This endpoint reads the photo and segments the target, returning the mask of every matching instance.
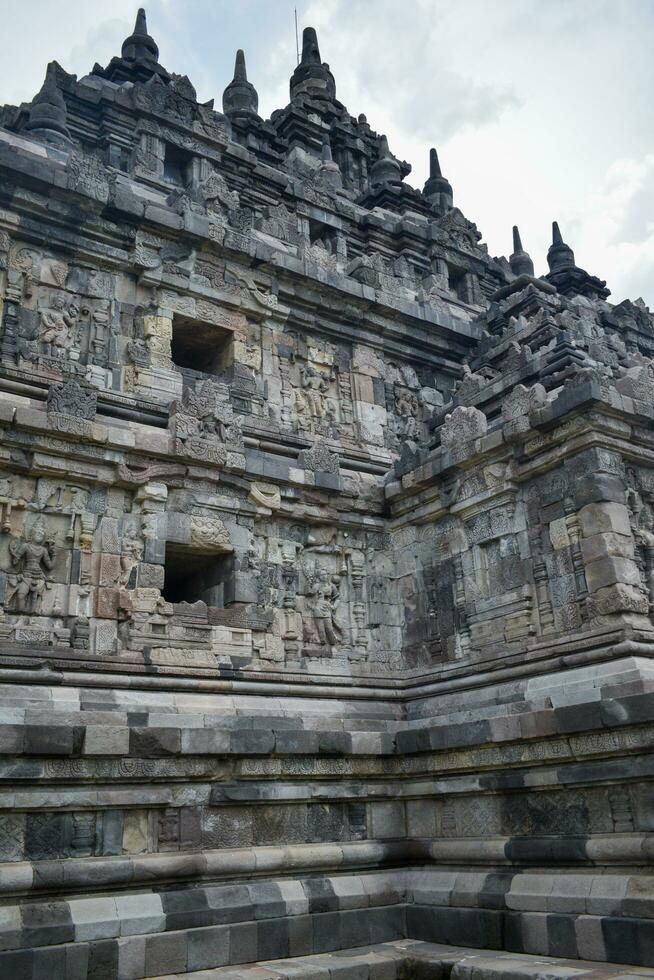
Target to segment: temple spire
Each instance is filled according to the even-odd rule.
[[[370,169],[370,182],[373,189],[386,185],[391,185],[400,186],[402,177],[400,165],[396,159],[391,153],[386,135],[381,135],[379,145],[379,157]]]
[[[555,220],[552,225],[552,244],[549,249],[547,255],[547,260],[550,271],[552,272],[562,269],[575,267],[575,258],[573,250],[564,242],[557,222]]]
[[[313,27],[308,27],[303,30],[301,64],[304,65],[321,65],[321,60],[316,31]]]
[[[423,194],[437,212],[444,213],[453,207],[453,190],[448,180],[443,177],[436,148],[430,148],[430,156],[429,177],[423,188]]]
[[[244,51],[242,49],[238,49],[236,53],[234,74],[233,81],[244,82],[248,81],[247,75]]]
[[[155,41],[148,33],[146,16],[144,8],[139,8],[137,14],[133,32],[123,43],[121,51],[122,58],[128,61],[149,62],[158,62],[159,50]]]
[[[44,82],[40,90],[35,97],[29,111],[29,117],[24,129],[40,135],[52,142],[70,142],[70,133],[67,126],[67,107],[58,83],[57,71],[58,67],[57,63],[53,61],[48,64]]]
[[[530,276],[534,276],[534,266],[530,256],[523,248],[519,231],[518,226],[514,224],[513,229],[513,252],[509,258],[509,262],[512,270],[516,276],[526,275]]]
[[[325,135],[322,142],[320,172],[322,181],[336,191],[342,187],[342,177],[340,168],[333,158],[329,136]]]
[[[234,72],[233,78],[224,91],[223,96],[223,111],[228,115],[251,114],[256,115],[258,111],[258,94],[253,85],[248,81],[244,51],[240,48],[236,53]]]
[[[550,271],[544,278],[556,287],[559,292],[568,296],[581,295],[589,297],[605,299],[610,295],[610,291],[606,287],[606,282],[590,274],[585,270],[577,266],[573,250],[563,239],[558,223],[554,221],[552,225],[552,243],[547,254],[547,260]]]
[[[292,100],[303,94],[315,99],[327,99],[331,101],[335,100],[335,81],[328,64],[322,62],[316,32],[313,27],[306,27],[303,31],[301,60],[290,79],[290,95]]]

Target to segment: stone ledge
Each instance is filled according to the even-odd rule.
[[[599,959],[634,959],[654,965],[654,889],[648,877],[566,872],[551,874],[506,871],[466,872],[447,870],[396,869],[388,871],[278,879],[262,878],[244,883],[242,876],[231,882],[127,893],[3,906],[0,912],[0,968],[11,951],[66,944],[138,937],[156,947],[167,943],[190,949],[208,935],[221,936],[224,945],[232,942],[228,929],[249,923],[275,922],[278,935],[288,941],[303,927],[311,933],[316,953],[381,939],[376,929],[394,929],[391,939],[402,935],[429,941],[468,944],[481,949],[509,949],[515,952]],[[220,966],[229,961],[216,959],[206,965]],[[125,878],[123,887],[136,885]],[[351,916],[357,910],[361,922]],[[272,870],[258,867],[249,871]]]
[[[626,967],[616,964],[519,954],[502,951],[480,952],[471,948],[448,946],[407,939],[397,941],[315,955],[264,961],[236,968],[227,966],[214,969],[172,974],[157,977],[152,980],[179,980],[186,977],[196,980],[323,980],[338,978],[345,980],[398,980],[409,975],[426,978],[451,976],[453,980],[505,980],[509,978],[537,980],[578,977],[590,980],[608,978],[619,980],[636,977],[654,977],[654,969]]]
[[[502,885],[501,894],[508,907],[560,912],[559,901],[572,913],[639,915],[654,919],[654,879],[637,871],[653,862],[654,834],[615,834],[588,836],[508,837],[429,839],[372,839],[277,846],[255,846],[88,857],[77,857],[0,863],[0,894],[6,902],[10,896],[31,894],[46,902],[48,892],[92,895],[99,890],[127,886],[134,888],[183,887],[183,883],[195,878],[196,888],[228,887],[231,881],[246,878],[254,882],[270,875],[306,875],[320,872],[344,880],[349,876],[392,875],[395,886],[413,891],[439,905],[457,904],[462,893],[475,896],[488,876]],[[524,893],[537,896],[536,904],[520,906]],[[477,869],[473,873],[459,870],[472,865]],[[598,895],[611,896],[603,905]]]

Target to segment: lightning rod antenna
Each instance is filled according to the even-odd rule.
[[[299,44],[298,28],[297,11],[297,7],[294,8],[295,28],[296,50],[297,65],[299,65],[300,61]]]

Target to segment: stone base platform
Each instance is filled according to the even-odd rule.
[[[425,980],[450,977],[454,980],[546,980],[550,978],[569,978],[607,980],[635,977],[654,977],[654,969],[551,957],[531,956],[501,951],[480,951],[472,948],[456,947],[407,939],[365,947],[309,956],[261,962],[249,966],[227,967],[182,974],[168,974],[155,980],[181,980],[186,977],[196,980],[336,980]]]

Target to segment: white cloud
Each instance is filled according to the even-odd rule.
[[[268,114],[288,100],[288,80],[295,63],[293,8],[297,1],[299,25],[317,27],[321,51],[336,77],[337,95],[355,116],[364,111],[374,129],[387,133],[394,152],[414,165],[410,181],[420,187],[426,178],[429,145],[436,145],[457,203],[480,228],[494,255],[511,250],[511,224],[518,223],[538,271],[544,271],[552,219],[557,219],[581,266],[607,280],[616,300],[640,294],[654,306],[654,262],[652,241],[654,128],[652,122],[654,7],[649,0],[458,0],[274,0],[148,0],[148,22],[166,68],[188,74],[202,101],[214,97],[219,108],[223,88],[231,76],[235,48],[245,48],[250,78],[259,90],[261,113]],[[137,4],[127,0],[57,0],[3,0],[3,16],[7,38],[0,67],[0,101],[28,100],[39,89],[47,62],[55,57],[67,70],[83,74],[97,61],[106,63],[132,28]]]
[[[90,4],[84,0],[59,0],[55,3],[44,0],[4,0],[2,7],[4,36],[3,55],[0,71],[0,102],[15,104],[30,100],[42,84],[47,63],[52,60],[58,61],[66,71],[80,75],[86,74],[96,62],[108,61],[113,54],[120,53],[120,43],[133,27],[135,15],[135,4],[129,0],[114,0]]]
[[[581,246],[592,262],[604,261],[611,270],[611,282],[615,301],[642,296],[651,300],[654,295],[654,152],[639,160],[627,158],[616,160],[609,168],[599,188],[580,203],[579,225]]]

